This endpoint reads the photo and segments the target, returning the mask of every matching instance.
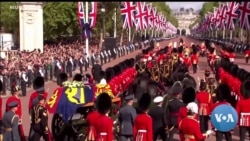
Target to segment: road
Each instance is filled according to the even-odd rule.
[[[28,89],[27,92],[27,96],[25,97],[21,97],[22,109],[23,118],[22,116],[23,121],[24,131],[24,132],[27,137],[29,133],[30,123],[28,109],[28,104],[29,96],[33,91],[32,89]],[[103,65],[103,69],[113,66],[124,60],[129,58],[134,57],[139,53],[142,52],[138,50],[138,51],[129,54],[129,55],[118,58],[108,63]],[[190,73],[196,78],[200,77],[201,79],[204,75],[204,71],[207,67],[207,65],[206,58],[204,57],[202,58],[200,58],[199,67],[199,69],[197,73],[195,74]],[[54,82],[50,81],[45,84],[45,89],[49,94],[49,98],[53,93],[54,89],[57,88],[57,84]],[[238,59],[237,57],[235,60],[235,62],[241,66],[242,68],[246,68],[248,67],[244,64],[244,60],[243,55]],[[192,41],[192,43],[198,44],[201,42],[190,38],[188,38],[182,37],[187,45],[190,45]],[[171,42],[179,42],[180,37],[178,38],[173,39],[166,41],[164,41],[160,43],[160,46],[166,46]],[[4,112],[5,107],[5,103],[7,99],[7,97],[6,97],[4,98],[3,99],[3,104],[2,109]],[[214,136],[210,136],[207,140],[210,141],[215,141],[215,140]],[[49,125],[51,125],[52,114],[49,114]],[[233,139],[235,141],[239,140],[238,136],[234,134]],[[175,134],[174,138],[175,140],[179,140],[179,136]],[[90,73],[90,69],[87,69],[89,70],[85,73]]]

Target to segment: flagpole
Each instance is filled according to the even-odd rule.
[[[152,37],[151,38],[155,37],[154,36],[154,29],[152,27],[152,31],[151,35]]]
[[[145,38],[146,40],[147,31],[145,28],[144,33]]]
[[[240,41],[243,41],[243,29],[241,27],[240,32]]]
[[[225,39],[225,28],[223,28],[223,39]]]
[[[85,2],[85,8],[86,6],[85,13],[86,17],[85,20],[88,25],[89,22],[89,14],[88,16],[89,12],[88,7],[88,2]],[[86,36],[85,44],[86,48],[85,46],[87,56],[89,56],[89,40],[87,34]]]
[[[230,30],[230,40],[232,40],[232,34],[233,34],[232,30]]]
[[[117,17],[116,19],[117,13],[117,9],[115,7],[115,12],[114,17],[115,15],[114,20],[114,38],[118,37],[117,36],[117,24],[116,26],[117,22]]]
[[[131,42],[131,28],[129,28],[129,42]]]

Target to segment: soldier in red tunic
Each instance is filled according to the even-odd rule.
[[[33,82],[33,87],[35,91],[35,92],[32,93],[29,100],[28,106],[29,112],[31,108],[39,103],[38,100],[38,96],[41,95],[42,95],[47,99],[48,94],[49,93],[45,92],[44,88],[45,82],[44,83],[44,78],[40,76],[38,76],[38,78],[37,76]]]
[[[250,48],[249,47],[244,51],[245,55],[245,59],[247,65],[248,63],[248,62],[250,54]]]
[[[191,56],[191,62],[193,69],[193,73],[196,73],[197,72],[198,62],[198,55],[196,51],[194,51]]]
[[[19,122],[18,126],[21,139],[21,141],[25,141],[26,140],[24,134],[24,132],[22,124],[22,111],[21,100],[19,96],[19,89],[17,85],[15,84],[14,83],[11,87],[11,90],[12,96],[7,99],[6,104],[6,112],[7,112],[12,109],[8,106],[10,103],[15,101],[18,102],[18,106],[16,112],[16,113],[18,116]]]
[[[96,133],[96,138],[95,136],[96,141],[113,141],[113,121],[108,115],[110,111],[112,105],[112,101],[110,96],[106,93],[101,93],[97,98],[96,102],[97,111],[98,111],[100,115],[95,120],[94,126]]]
[[[209,126],[208,124],[209,120],[209,116],[211,111],[210,111],[212,107],[213,103],[212,97],[211,94],[209,94],[206,90],[206,82],[203,80],[201,80],[200,85],[200,93],[199,91],[196,95],[196,99],[198,103],[199,110],[198,111],[200,123],[200,125],[202,133],[204,133],[208,130]]]
[[[241,85],[241,93],[244,98],[245,99],[240,99],[237,103],[236,108],[237,114],[238,112],[239,121],[238,126],[239,124],[239,131],[240,141],[245,141],[246,133],[247,131],[250,135],[250,109],[249,105],[250,101],[250,80],[245,80]]]
[[[94,128],[96,120],[100,115],[99,112],[95,109],[90,113],[88,114],[87,119],[88,126],[87,131],[87,140],[90,141],[95,141],[96,133],[95,126]]]
[[[181,120],[179,124],[179,129],[181,136],[181,141],[201,141],[206,139],[207,135],[208,134],[202,134],[200,130],[200,127],[199,122],[196,118],[196,117],[198,113],[198,107],[196,103],[194,102],[192,102],[187,105],[188,114],[187,117]]]
[[[146,113],[150,110],[149,109],[151,102],[151,97],[148,93],[144,93],[141,97],[138,102],[138,107],[139,114],[136,116],[133,129],[133,134],[135,141],[153,141],[153,127],[152,118]]]
[[[217,88],[215,92],[216,92],[217,103],[216,101],[215,105],[214,103],[211,110],[212,113],[213,109],[214,109],[218,106],[223,105],[221,104],[226,104],[231,105],[226,101],[231,94],[230,87],[229,89],[228,85],[221,83]],[[222,132],[215,129],[216,133],[216,141],[222,141],[223,139],[223,135],[225,136],[226,140],[227,141],[232,141],[232,135],[230,131],[228,132]]]
[[[189,56],[188,57],[188,53],[185,53],[185,55],[183,59],[183,63],[187,66],[188,70],[191,64],[191,60]]]

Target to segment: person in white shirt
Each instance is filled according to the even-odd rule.
[[[107,82],[105,78],[105,72],[103,71],[100,72],[100,77],[101,79],[99,83],[100,84],[107,84]]]

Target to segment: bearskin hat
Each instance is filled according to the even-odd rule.
[[[182,88],[182,83],[179,81],[177,81],[173,84],[172,89],[172,94],[175,94],[173,95],[178,94],[182,93],[183,87]]]
[[[128,68],[130,64],[130,60],[129,59],[125,59],[127,60],[124,60],[124,64],[125,63],[127,68]]]
[[[205,90],[207,86],[205,80],[203,79],[201,79],[200,84],[199,86],[200,90]]]
[[[242,78],[238,78],[242,81],[244,81],[248,79],[250,75],[247,71],[244,71],[243,76],[242,74]]]
[[[100,114],[105,114],[111,109],[112,103],[111,97],[106,93],[101,93],[97,98],[96,102],[96,106],[97,110]]]
[[[229,73],[235,77],[237,76],[238,65],[234,64],[231,65],[233,66],[231,66],[229,71],[231,71]]]
[[[243,83],[241,85],[241,90],[240,88],[242,96],[247,99],[250,98],[250,80],[245,80],[247,81],[243,81]]]
[[[68,77],[66,73],[60,73],[57,78],[57,85],[62,86],[62,83],[68,80]]]
[[[130,59],[129,60],[129,67],[134,67],[135,61],[135,60],[136,59],[132,58]]]
[[[205,70],[205,77],[209,77],[211,73],[210,70]]]
[[[101,78],[106,77],[105,75],[105,71],[101,71],[100,73],[100,77],[103,77]]]
[[[221,83],[220,85],[219,83],[219,87],[218,85],[215,91],[217,100],[220,101],[226,100],[231,96],[231,92],[229,86],[227,84]]]
[[[83,77],[80,73],[78,73],[74,75],[73,80],[74,81],[78,81],[78,82],[82,81]]]
[[[184,76],[184,80],[186,77],[189,81],[188,85],[186,86],[184,86],[184,83],[183,86],[183,88],[186,88],[188,86],[190,86],[194,88],[195,90],[196,88],[196,81],[195,80],[190,74],[186,73]]]
[[[142,95],[140,99],[139,99],[137,103],[137,107],[139,111],[140,112],[144,112],[149,109],[149,108],[151,104],[151,97],[149,93],[146,93],[142,94]]]
[[[183,47],[181,45],[178,49],[178,53],[182,53],[183,51]]]
[[[113,68],[107,68],[105,72],[106,80],[108,83],[114,76],[114,72]]]
[[[120,75],[121,69],[118,65],[117,65],[115,65],[114,68],[114,74],[116,77],[119,73]]]
[[[192,87],[188,87],[184,89],[182,93],[182,99],[184,104],[189,104],[187,103],[194,102],[195,101],[195,97],[196,93],[194,88]]]
[[[229,72],[232,65],[233,64],[229,61],[226,61],[225,65],[223,67],[224,70],[228,72]],[[228,60],[226,59],[228,58],[224,59],[224,60]]]
[[[36,90],[44,87],[45,82],[43,77],[39,76],[35,78],[33,82],[33,89]]]

